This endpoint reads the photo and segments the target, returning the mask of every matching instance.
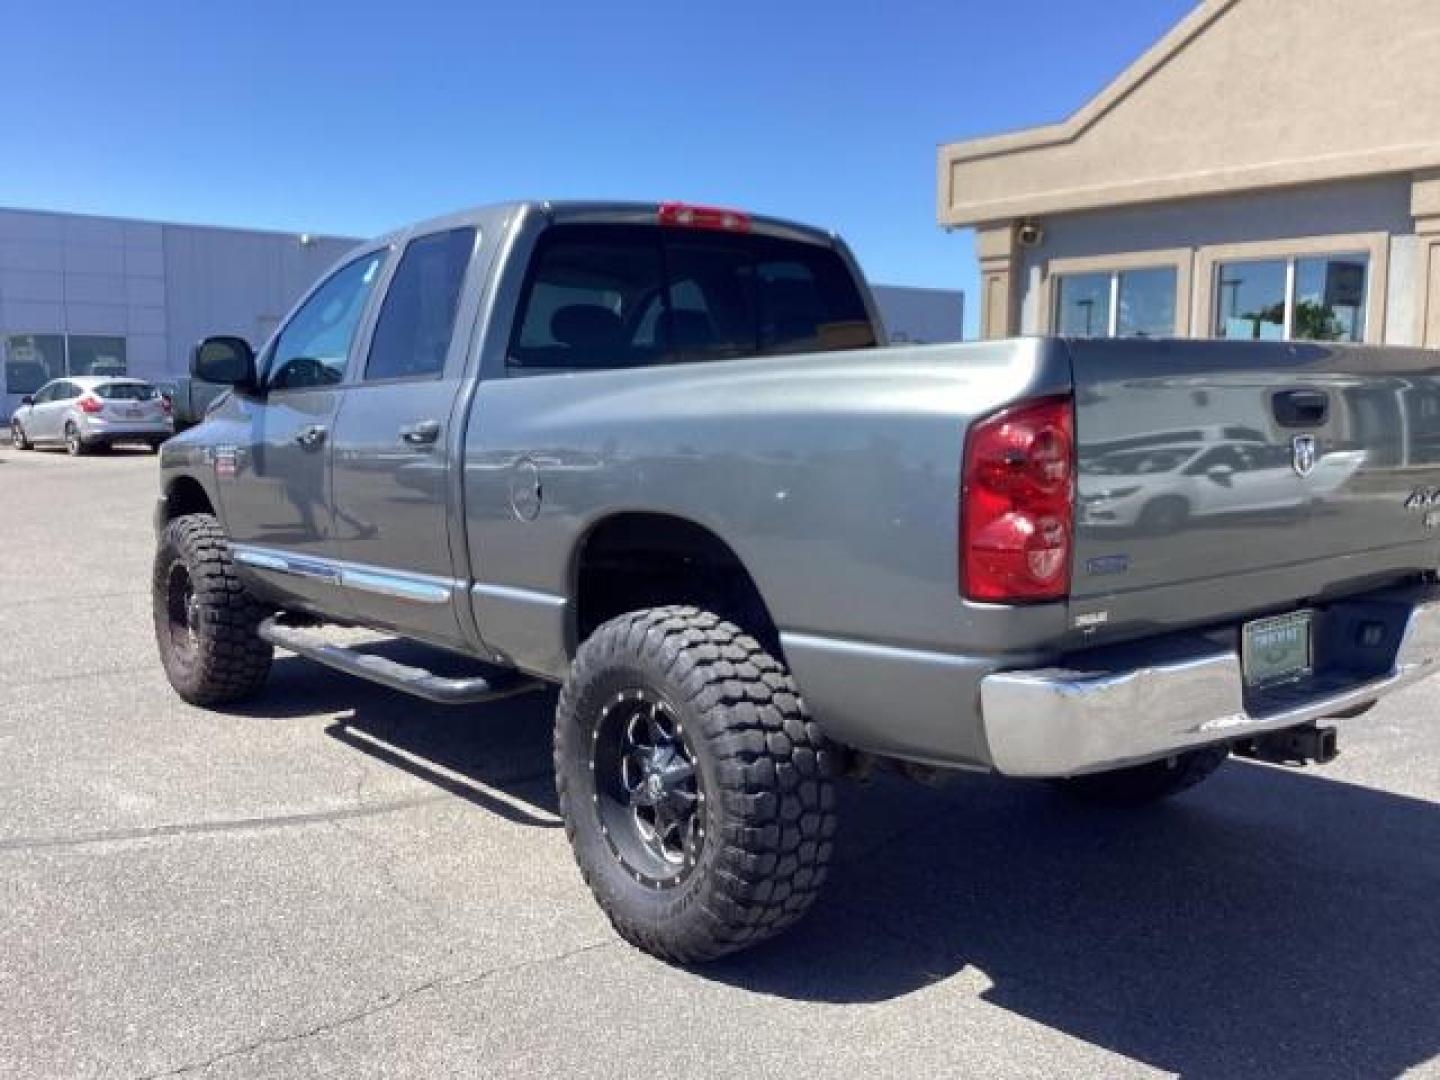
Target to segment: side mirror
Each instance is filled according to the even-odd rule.
[[[246,340],[233,336],[216,336],[204,339],[195,346],[192,352],[190,366],[191,374],[197,379],[216,384],[254,390],[258,384],[255,352]]]
[[[35,400],[33,395],[26,394],[21,399],[21,406],[30,406],[34,404]]]
[[[1206,474],[1209,479],[1223,486],[1230,486],[1234,472],[1233,467],[1225,464],[1216,464],[1207,469]]]

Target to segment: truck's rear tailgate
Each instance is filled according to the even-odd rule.
[[[1429,351],[1310,343],[1233,343],[1193,341],[1071,341],[1076,400],[1078,498],[1071,622],[1105,628],[1104,634],[1201,623],[1218,617],[1279,608],[1436,568],[1440,558],[1440,354]]]

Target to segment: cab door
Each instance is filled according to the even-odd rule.
[[[413,237],[404,247],[378,310],[366,355],[344,394],[333,437],[334,528],[349,600],[359,621],[441,644],[466,645],[457,614],[457,594],[465,589],[453,562],[450,508],[459,502],[451,489],[452,463],[458,453],[461,418],[457,415],[469,336],[478,305],[479,284],[467,289],[466,280],[483,281],[484,272],[477,229],[467,226]]]
[[[323,280],[296,309],[262,359],[262,393],[239,403],[244,418],[234,430],[239,437],[237,444],[214,447],[217,486],[235,557],[263,579],[271,581],[289,599],[324,614],[349,615],[340,581],[332,518],[330,481],[331,443],[343,383],[385,261],[386,248],[356,257]]]

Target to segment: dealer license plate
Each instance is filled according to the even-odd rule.
[[[1241,661],[1243,677],[1247,685],[1257,686],[1295,679],[1310,673],[1313,666],[1312,633],[1312,611],[1300,611],[1253,621],[1242,625]]]

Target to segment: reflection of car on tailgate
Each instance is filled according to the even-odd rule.
[[[1322,455],[1304,477],[1297,470],[1291,446],[1244,428],[1192,429],[1131,440],[1121,448],[1105,451],[1087,460],[1079,482],[1080,517],[1092,527],[1134,528],[1157,533],[1172,532],[1190,519],[1282,509],[1313,502],[1343,484],[1364,460],[1364,451],[1333,451]]]

